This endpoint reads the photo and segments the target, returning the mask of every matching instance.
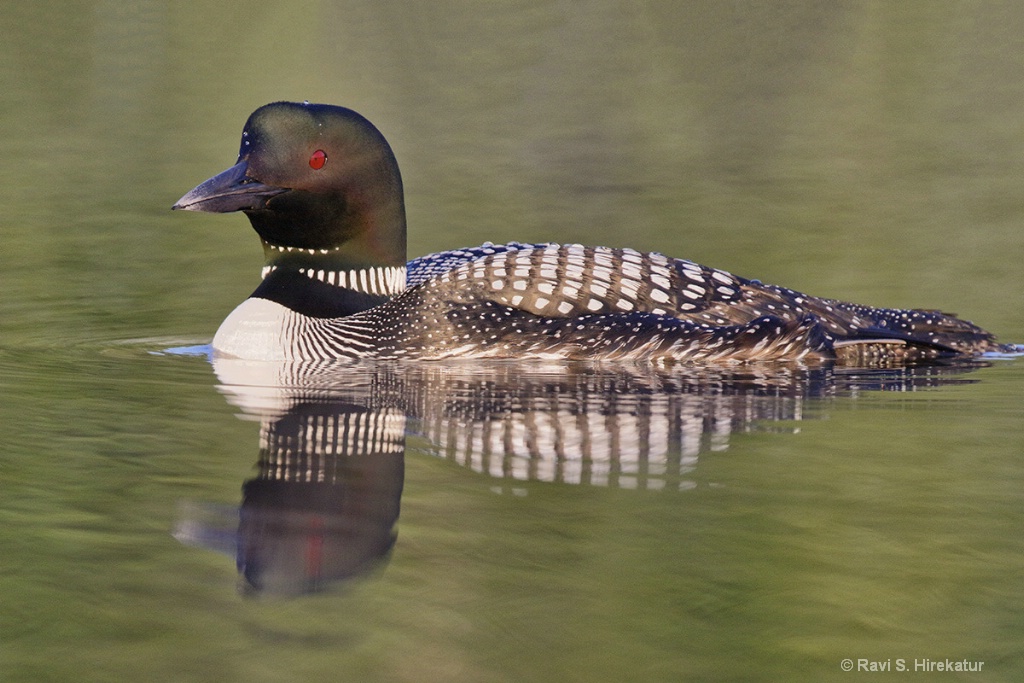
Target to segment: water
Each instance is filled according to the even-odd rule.
[[[913,680],[1014,681],[1024,674],[1021,361],[1010,359],[963,367],[849,373],[825,367],[658,372],[642,367],[464,365],[239,369],[163,350],[208,342],[220,319],[253,288],[262,256],[242,217],[172,215],[168,208],[184,191],[233,162],[241,124],[254,107],[281,98],[342,103],[370,117],[392,141],[406,180],[411,256],[488,240],[550,240],[653,249],[816,294],[880,305],[954,310],[1013,342],[1024,341],[1021,46],[1024,12],[1016,8],[790,3],[783,7],[512,3],[485,13],[452,4],[340,3],[328,7],[286,2],[244,14],[205,2],[178,9],[155,2],[46,5],[14,1],[0,17],[4,277],[0,281],[0,414],[6,435],[0,455],[4,494],[0,507],[0,680],[258,681],[351,678],[386,681],[887,680],[900,674],[843,673],[841,661],[984,660],[980,673],[919,672]],[[334,440],[349,460],[325,456],[325,424],[373,425],[370,439]],[[310,487],[247,483],[291,479],[318,472]]]

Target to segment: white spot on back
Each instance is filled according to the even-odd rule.
[[[651,299],[659,303],[667,303],[670,299],[669,295],[664,291],[660,289],[652,289],[650,296],[651,296]]]

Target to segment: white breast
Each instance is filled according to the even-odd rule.
[[[249,298],[236,307],[220,326],[211,345],[218,356],[255,360],[276,361],[289,360],[291,356],[289,341],[297,314],[280,304],[262,298]]]

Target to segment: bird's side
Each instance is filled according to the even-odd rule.
[[[931,311],[878,309],[808,296],[788,289],[758,283],[688,261],[627,249],[550,244],[513,246],[468,261],[440,275],[429,278],[379,307],[341,318],[295,318],[302,340],[293,358],[525,358],[615,360],[729,361],[831,359],[853,364],[872,364],[881,361],[915,362],[979,354],[995,347],[990,334],[966,321]]]
[[[275,103],[258,109],[247,122],[237,164],[186,194],[174,208],[220,212],[243,210],[262,239],[266,257],[263,284],[224,321],[213,342],[216,354],[266,360],[500,358],[555,358],[601,360],[743,361],[821,359],[859,365],[966,357],[1001,349],[989,332],[956,317],[932,311],[880,309],[809,296],[680,259],[628,249],[551,244],[487,245],[426,256],[405,264],[405,218],[400,175],[388,143],[370,123],[351,110],[325,105]]]

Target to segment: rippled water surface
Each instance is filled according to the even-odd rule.
[[[793,3],[761,7],[719,3],[510,3],[487,9],[460,3],[277,3],[253,5],[80,2],[58,7],[16,0],[0,14],[0,165],[4,274],[0,280],[0,469],[4,481],[0,510],[0,679],[14,681],[511,681],[868,680],[1017,681],[1024,675],[1024,363],[1006,358],[959,366],[864,371],[788,366],[713,368],[490,363],[305,367],[213,362],[200,353],[220,321],[255,285],[262,256],[243,217],[172,215],[168,207],[191,186],[233,162],[241,125],[252,108],[280,98],[351,105],[377,123],[394,147],[403,171],[410,219],[410,256],[490,240],[550,240],[652,249],[809,292],[868,304],[953,310],[1013,342],[1024,342],[1024,69],[1024,11],[1008,6]],[[983,666],[975,673],[934,671],[945,660]]]

